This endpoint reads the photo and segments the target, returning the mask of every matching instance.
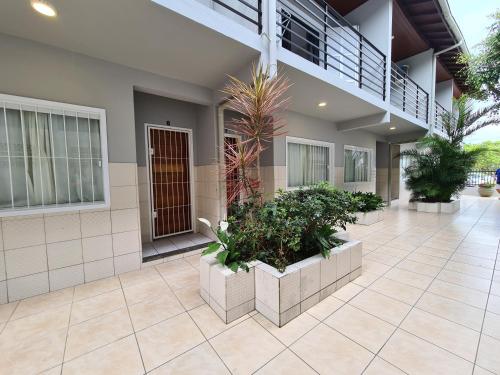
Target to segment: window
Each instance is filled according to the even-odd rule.
[[[371,180],[371,150],[352,146],[345,146],[344,149],[345,164],[344,167],[344,183],[361,182],[367,182]]]
[[[334,149],[334,144],[330,143],[303,139],[290,137],[287,137],[287,188],[295,188],[303,186],[307,186],[322,181],[329,181],[333,184],[333,177],[329,167],[333,165]]]
[[[107,205],[109,199],[105,121],[105,114],[104,110],[0,94],[0,216],[65,210],[102,207]]]

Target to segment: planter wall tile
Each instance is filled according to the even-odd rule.
[[[417,202],[415,201],[409,201],[408,204],[408,209],[411,210],[417,210]]]
[[[350,241],[337,248],[333,249],[330,258],[326,259],[319,254],[290,266],[282,273],[267,264],[261,263],[255,267],[255,302],[256,310],[280,327],[333,293],[340,287],[345,285],[361,274],[361,254],[362,246],[360,241]]]
[[[417,210],[418,212],[435,213],[439,213],[440,211],[440,203],[431,203],[421,202],[417,202]]]
[[[365,225],[371,225],[382,220],[383,220],[383,210],[374,210],[376,211],[364,212],[358,212],[355,214],[357,219],[356,224]]]
[[[440,209],[441,213],[450,213],[450,214],[458,211],[459,209],[460,211],[460,200],[453,200],[452,202],[446,203],[441,203],[440,205]]]

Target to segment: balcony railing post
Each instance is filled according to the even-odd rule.
[[[362,83],[363,65],[362,67],[363,61],[363,49],[362,51],[363,44],[363,37],[360,37],[359,52],[359,71],[358,76],[359,74],[358,80],[358,84],[359,88],[362,88]]]
[[[262,0],[258,0],[258,21],[258,33],[260,34],[262,33],[263,23],[263,17],[262,4]]]
[[[403,78],[403,109],[402,107],[403,112],[405,111],[406,107],[406,92],[407,80],[406,73]]]
[[[419,89],[417,86],[416,99],[416,117],[418,120],[419,116]]]

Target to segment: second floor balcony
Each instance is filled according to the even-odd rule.
[[[434,132],[436,132],[444,135],[446,132],[443,123],[443,115],[445,115],[449,114],[449,111],[448,111],[441,105],[436,101],[435,104],[435,109],[433,118],[434,124]]]
[[[410,116],[427,123],[429,119],[429,94],[415,82],[399,67],[393,63],[391,69],[391,88],[390,101],[392,105],[406,113]]]
[[[324,0],[277,0],[277,35],[281,42],[282,47],[323,68],[338,78],[370,93],[385,101],[386,56],[365,37],[349,22]]]
[[[256,31],[260,34],[262,32],[263,22],[263,11],[262,6],[263,0],[196,0],[210,7],[219,13],[223,14],[237,22],[251,29]]]

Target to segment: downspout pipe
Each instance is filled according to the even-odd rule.
[[[434,126],[435,106],[436,108],[435,102],[436,80],[437,57],[442,54],[457,48],[463,44],[463,38],[457,43],[440,51],[433,53],[432,66],[432,76],[433,74],[432,81],[433,83],[431,87],[431,94],[430,96],[431,102],[429,106],[430,107],[429,120],[429,126],[430,134],[434,133]]]

